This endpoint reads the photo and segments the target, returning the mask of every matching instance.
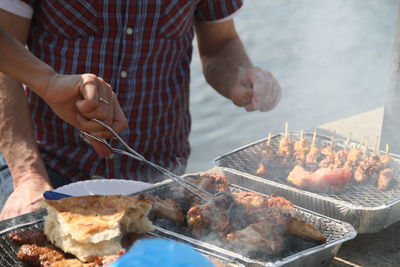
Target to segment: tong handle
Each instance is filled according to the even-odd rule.
[[[172,179],[191,193],[195,195],[201,199],[207,202],[212,201],[214,197],[213,195],[202,188],[192,183],[162,167],[148,160],[139,153],[130,147],[110,126],[103,122],[97,119],[90,119],[93,121],[98,123],[104,127],[111,132],[118,141],[120,141],[129,152],[119,149],[113,148],[105,139],[94,136],[88,132],[82,131],[81,135],[90,137],[104,144],[114,153],[125,155],[146,163]]]

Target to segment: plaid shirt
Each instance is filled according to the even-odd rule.
[[[190,151],[188,139],[190,130],[191,118],[189,112],[189,90],[194,20],[211,21],[222,19],[232,14],[242,6],[242,0],[177,0],[167,1],[159,0],[137,1],[117,0],[111,1],[23,0],[34,8],[34,12],[28,44],[32,52],[62,74],[94,73],[112,85],[129,123],[129,128],[121,133],[122,138],[132,147],[149,160],[178,173],[183,173]],[[154,182],[162,179],[159,174],[147,166],[135,160],[122,156],[106,159],[99,157],[91,147],[80,139],[79,131],[59,119],[39,97],[28,90],[28,101],[32,112],[35,134],[45,164],[73,181],[98,175],[110,178],[120,178]]]

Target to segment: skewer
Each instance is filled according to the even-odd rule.
[[[369,139],[370,138],[366,137],[366,142],[364,152],[364,156],[365,158],[368,150],[369,143]]]
[[[285,129],[284,136],[287,137],[288,137],[288,124],[286,121],[285,125]]]
[[[335,128],[333,131],[333,134],[331,138],[330,145],[332,148],[333,146],[334,140],[336,132]]]
[[[301,130],[300,135],[300,141],[302,141],[303,140],[304,130]]]
[[[376,136],[376,140],[374,150],[374,154],[376,155],[378,151],[378,148],[379,136]]]
[[[385,147],[386,154],[390,153],[389,152],[389,144],[386,144]]]
[[[346,139],[344,146],[344,151],[346,151],[350,140],[351,134],[351,133],[350,131]]]
[[[312,141],[312,142],[311,146],[315,146],[316,136],[316,130],[314,130]]]
[[[365,141],[366,140],[366,136],[364,136],[358,146],[360,148],[361,148]]]
[[[267,146],[270,146],[271,137],[271,133],[268,134],[267,142]]]

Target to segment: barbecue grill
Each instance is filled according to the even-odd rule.
[[[305,221],[311,224],[327,237],[327,241],[325,244],[301,247],[296,250],[291,250],[280,256],[270,256],[262,255],[258,258],[252,258],[243,255],[239,252],[234,252],[219,242],[203,241],[195,238],[189,234],[184,227],[173,224],[154,222],[157,227],[151,235],[169,238],[179,241],[189,243],[206,256],[215,258],[231,266],[329,266],[340,247],[342,243],[355,237],[356,233],[354,229],[350,224],[333,219],[299,207],[295,206]],[[35,228],[43,228],[43,221],[44,211],[40,211],[5,221],[0,222],[0,266],[23,266],[16,257],[17,247],[10,243],[6,237],[10,233]],[[156,195],[162,198],[168,197],[177,185],[175,181],[169,181],[138,193],[147,193]],[[249,190],[240,186],[232,185],[231,190],[235,192]]]
[[[292,201],[300,206],[339,220],[352,224],[358,233],[372,233],[377,232],[400,220],[400,177],[399,173],[400,167],[400,157],[391,153],[394,164],[394,178],[391,185],[387,191],[378,191],[375,185],[368,183],[358,184],[350,181],[343,192],[337,193],[319,193],[311,192],[294,187],[286,180],[289,170],[284,171],[268,177],[256,174],[257,167],[260,162],[261,153],[267,142],[267,138],[265,138],[237,149],[216,159],[214,164],[227,173],[232,173],[230,182],[266,194],[275,194],[280,195]],[[332,141],[330,136],[316,135],[316,145],[320,148]],[[270,145],[274,150],[278,149],[279,142],[284,134],[276,134],[270,140]],[[300,132],[291,132],[288,136],[294,140],[299,140]],[[335,146],[339,147],[344,147],[345,139],[335,139]],[[311,143],[313,133],[307,133],[303,135]],[[358,146],[361,144],[355,143],[350,143],[349,147],[354,146]]]

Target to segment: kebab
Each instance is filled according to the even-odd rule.
[[[351,158],[352,162],[352,163],[357,164],[355,167],[353,176],[355,181],[358,183],[361,183],[365,181],[369,176],[367,175],[367,171],[369,163],[367,159],[368,141],[368,139],[367,139],[364,152],[360,157],[358,151],[362,151],[359,148],[356,152],[356,150],[352,150],[355,151]],[[362,142],[366,139],[364,137]],[[362,143],[358,146],[361,147]]]
[[[278,154],[285,158],[291,158],[293,153],[293,143],[291,139],[291,138],[288,137],[288,123],[285,123],[285,130],[284,135],[281,139],[279,143]]]
[[[307,143],[307,139],[303,136],[305,131],[301,130],[300,136],[299,140],[294,143],[294,148],[295,158],[301,162],[305,162],[307,153],[309,152],[310,148]]]
[[[307,167],[312,170],[316,170],[318,167],[318,160],[321,154],[321,153],[320,149],[316,146],[315,141],[316,143],[316,131],[315,129],[313,136],[311,145],[308,154],[307,152],[306,161]]]
[[[326,168],[333,164],[335,160],[335,156],[336,154],[333,147],[334,140],[335,134],[335,129],[331,138],[330,143],[325,145],[321,151],[321,154],[325,156],[325,158],[320,161],[319,166],[321,168]]]
[[[377,180],[377,190],[382,191],[388,188],[390,184],[393,179],[393,170],[389,167],[392,160],[391,156],[389,154],[389,146],[390,145],[386,144],[386,153],[380,157],[380,163],[382,164],[383,168],[379,173]]]
[[[271,140],[271,133],[268,134],[267,142],[265,147],[261,152],[261,160],[256,171],[256,174],[261,175],[259,174],[267,175],[268,173],[267,168],[268,170],[267,165],[270,165],[269,162],[273,162],[276,155],[270,144]]]

